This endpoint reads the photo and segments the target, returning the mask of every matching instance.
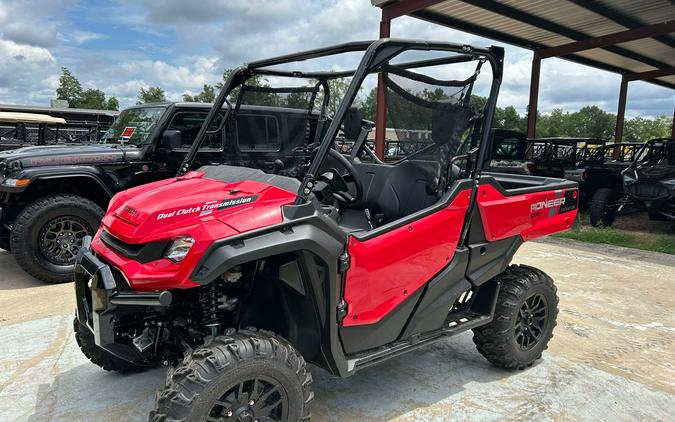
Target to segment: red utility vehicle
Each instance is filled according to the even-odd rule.
[[[485,172],[490,160],[489,132],[502,73],[503,50],[433,42],[386,39],[373,42],[357,42],[250,63],[234,71],[220,93],[177,177],[123,191],[114,197],[95,237],[84,242],[76,264],[77,318],[74,323],[78,342],[87,358],[106,369],[129,373],[165,363],[170,366],[166,387],[158,393],[151,420],[265,421],[309,420],[312,378],[304,362],[311,362],[342,378],[371,365],[471,328],[479,352],[497,366],[523,369],[542,356],[556,323],[558,297],[551,278],[533,267],[509,265],[522,242],[571,227],[577,212],[577,184],[566,180]],[[222,118],[223,134],[238,125],[240,106],[256,104],[305,110],[306,121],[292,123],[312,129],[313,137],[290,166],[280,161],[270,173],[257,168],[253,160],[238,165],[212,165],[189,171],[213,119],[226,103],[229,112]],[[373,76],[384,83],[389,123],[398,129],[427,131],[433,143],[394,163],[381,163],[367,147],[368,134],[373,128],[356,106],[360,87]],[[355,71],[308,71],[308,63],[330,55],[364,52]],[[328,116],[333,79],[352,79],[334,115]],[[473,91],[489,95],[485,108],[475,109],[470,101]],[[287,132],[272,117],[260,130],[270,134]],[[349,157],[335,151],[336,141],[353,145]],[[271,151],[287,142],[279,137],[274,145],[250,145],[254,149]],[[480,71],[493,77],[481,87]],[[456,80],[453,69],[469,75]]]

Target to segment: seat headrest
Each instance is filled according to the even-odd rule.
[[[351,107],[347,112],[343,121],[344,135],[346,139],[352,140],[356,140],[361,130],[361,126],[363,119],[363,111],[356,107]]]

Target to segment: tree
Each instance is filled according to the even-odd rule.
[[[190,102],[200,102],[209,103],[215,101],[215,87],[204,83],[202,91],[198,94],[193,96],[189,94],[183,94],[183,101]]]
[[[70,107],[76,107],[79,102],[82,95],[82,88],[79,80],[65,67],[61,67],[62,74],[59,79],[59,85],[56,91],[57,99],[68,101]]]
[[[141,87],[138,94],[138,100],[137,104],[153,103],[160,102],[165,102],[167,101],[164,90],[160,87],[156,86],[153,86],[146,88]]]
[[[352,78],[341,78],[339,79],[332,79],[327,81],[329,89],[329,96],[327,108],[328,108],[328,116],[334,116],[341,102],[344,97],[349,86]]]
[[[88,89],[83,91],[77,103],[77,107],[81,108],[94,109],[106,109],[107,105],[104,92],[100,90],[96,89]]]
[[[111,110],[119,110],[119,102],[117,98],[113,96],[109,98],[106,105],[106,109]]]
[[[84,91],[79,81],[66,67],[61,67],[62,73],[59,79],[59,85],[56,91],[56,98],[62,100],[66,100],[71,108],[75,108],[116,110],[120,107],[117,98],[113,97],[106,101],[104,92],[98,89],[89,88]]]

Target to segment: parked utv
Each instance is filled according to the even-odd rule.
[[[533,364],[547,346],[556,322],[558,297],[552,279],[535,267],[508,265],[522,242],[571,227],[577,212],[578,184],[567,180],[485,172],[489,131],[502,75],[503,49],[434,42],[385,39],[372,42],[357,42],[254,62],[236,69],[227,80],[176,177],[130,189],[115,195],[93,240],[87,237],[78,253],[75,275],[77,314],[73,327],[82,352],[94,363],[110,371],[133,372],[163,364],[172,365],[150,418],[154,421],[288,421],[309,420],[313,394],[307,361],[343,377],[450,335],[472,329],[478,351],[499,367],[523,369]],[[298,104],[297,92],[315,92],[302,102],[308,120],[316,110],[319,124],[312,148],[287,175],[275,174],[250,162],[246,166],[196,164],[195,159],[224,103],[230,103],[223,120],[238,122],[242,104]],[[433,143],[392,164],[369,160],[366,142],[371,125],[362,119],[354,101],[367,76],[383,80],[388,114],[397,128],[427,128]],[[318,58],[363,51],[361,62],[354,71],[311,71]],[[331,79],[352,78],[334,116],[327,116]],[[354,145],[349,157],[338,153],[334,147],[340,128]],[[470,107],[473,87],[491,93],[483,110]],[[254,86],[249,80],[267,76],[276,86]],[[467,154],[455,155],[461,143],[468,139],[472,145]],[[455,63],[475,64],[475,72],[457,77],[464,67]],[[492,79],[480,77],[481,67]],[[260,130],[275,131],[273,124]]]
[[[491,160],[488,170],[494,172],[527,175],[532,175],[535,169],[535,165],[531,158],[527,158],[528,141],[525,134],[516,130],[502,129],[492,129],[490,141],[492,146],[491,151]]]
[[[94,234],[112,196],[119,191],[175,175],[210,109],[210,104],[186,103],[164,103],[135,106],[123,111],[103,138],[102,143],[27,147],[0,153],[0,248],[11,251],[17,262],[28,274],[47,282],[71,281],[75,258],[85,236]],[[244,106],[238,124],[224,128],[230,139],[227,150],[223,149],[222,110],[217,114],[203,144],[194,157],[196,163],[203,164],[228,161],[236,164],[256,159],[265,168],[283,171],[286,159],[296,147],[303,147],[317,124],[315,119],[305,128],[304,110]],[[287,144],[280,145],[280,136],[286,136]],[[298,126],[298,115],[303,116],[302,126]],[[245,139],[245,143],[239,143],[238,138]]]
[[[595,225],[611,226],[616,216],[635,209],[646,211],[650,219],[657,220],[675,221],[675,139],[669,138],[656,138],[646,142],[641,148],[630,165],[622,171],[623,183],[623,194],[616,197],[611,196],[609,192],[604,193],[598,190],[590,206],[591,221]]]
[[[588,204],[590,221],[593,226],[604,225],[611,225],[615,214],[604,213],[605,205],[614,203],[623,197],[623,177],[622,173],[634,160],[637,154],[644,144],[640,143],[611,143],[603,146],[591,146],[584,148],[581,164],[585,168],[582,176],[583,182],[580,186],[580,203]]]

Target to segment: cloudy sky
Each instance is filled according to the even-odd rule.
[[[198,93],[203,84],[218,82],[223,70],[253,59],[354,40],[375,39],[378,34],[379,10],[371,6],[369,0],[204,0],[190,2],[182,0],[0,0],[0,103],[48,105],[57,85],[61,66],[66,66],[79,78],[85,88],[97,88],[117,97],[123,107],[135,103],[139,88],[157,84],[166,90],[169,99],[179,99],[183,93]],[[544,113],[558,107],[572,112],[586,104],[595,104],[611,112],[616,110],[620,76],[558,59],[549,59],[543,62],[539,107]],[[505,74],[499,100],[501,106],[514,105],[521,114],[526,110],[532,53],[527,50],[506,46]],[[672,90],[641,82],[630,83],[627,111],[628,116],[672,115],[675,96]],[[482,45],[495,44],[489,40],[433,25],[411,18],[399,18],[392,23],[392,37],[416,38]]]

